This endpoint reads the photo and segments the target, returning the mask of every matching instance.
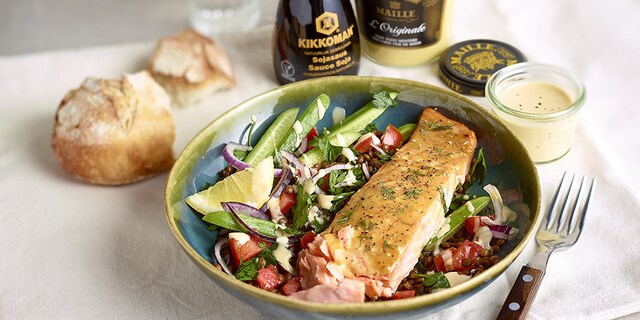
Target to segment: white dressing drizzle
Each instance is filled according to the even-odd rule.
[[[288,239],[285,235],[276,239],[276,243],[278,244],[277,248],[273,252],[275,257],[278,262],[284,269],[290,273],[295,275],[296,273],[293,267],[291,266],[290,261],[292,254],[288,247]]]
[[[321,194],[319,194],[317,199],[319,207],[327,210],[331,208],[334,197],[333,195]]]
[[[323,104],[320,99],[317,99],[318,113],[318,118],[321,119],[323,118],[326,110],[325,106]]]
[[[339,133],[336,135],[337,145],[335,146],[342,147],[347,147],[347,145],[346,141],[341,133]]]
[[[229,239],[232,239],[238,242],[238,245],[242,245],[249,241],[250,239],[249,235],[245,233],[241,232],[233,232],[228,234]]]
[[[298,120],[297,119],[294,123],[293,128],[295,133],[298,135],[302,134],[302,126],[300,121]]]
[[[267,207],[271,213],[272,219],[273,222],[278,223],[283,217],[279,204],[279,198],[272,197],[267,203]]]
[[[316,187],[312,180],[310,179],[306,179],[308,180],[305,180],[303,188],[304,192],[308,194],[313,194],[315,191]]]
[[[347,174],[342,182],[336,184],[336,187],[349,186],[350,186],[356,183],[357,182],[357,178],[356,177],[351,169],[349,169],[348,171],[347,169]]]
[[[308,214],[308,221],[311,222],[315,220],[317,220],[321,225],[324,221],[324,220],[320,215],[320,210],[317,206],[313,206],[309,209]]]
[[[332,116],[333,121],[334,125],[335,125],[344,120],[346,115],[346,111],[344,108],[340,107],[337,107],[333,109]]]
[[[482,247],[486,249],[488,249],[491,247],[490,243],[492,238],[491,230],[486,226],[482,226],[475,233],[473,241],[480,245]]]
[[[465,205],[469,212],[473,212],[475,211],[475,207],[473,205],[470,201],[467,201],[465,204]]]
[[[343,146],[341,153],[344,157],[348,159],[349,162],[354,162],[356,159],[355,155],[351,149],[344,147]]]

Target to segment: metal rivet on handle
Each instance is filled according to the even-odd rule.
[[[522,280],[526,282],[531,282],[533,280],[533,276],[529,274],[525,274],[524,276],[523,274]]]
[[[516,302],[513,302],[508,305],[508,306],[510,310],[515,311],[516,311],[520,309],[520,305]]]

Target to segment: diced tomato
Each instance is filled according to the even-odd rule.
[[[387,145],[390,149],[397,149],[401,144],[403,140],[403,138],[401,132],[396,128],[392,125],[390,125],[392,124],[388,125],[383,134],[381,138],[381,142],[383,145]]]
[[[283,295],[289,296],[290,295],[301,290],[302,289],[301,282],[301,277],[293,277],[283,285],[281,286],[280,291]]]
[[[434,258],[434,262],[437,270],[441,272],[470,270],[475,267],[475,261],[480,255],[481,246],[472,241],[466,240],[457,248],[451,248],[446,250],[440,255]],[[465,259],[471,262],[465,267]]]
[[[307,248],[308,244],[309,243],[313,241],[315,239],[316,235],[312,230],[301,237],[300,240],[301,248]]]
[[[314,127],[313,127],[306,136],[308,141],[312,141],[315,137],[319,135],[319,134],[316,128]]]
[[[478,229],[484,225],[485,224],[481,221],[481,217],[477,216],[466,217],[464,224],[465,224],[465,228],[469,234],[475,234]]]
[[[439,255],[434,258],[434,263],[438,271],[445,272],[453,270],[451,262],[452,254],[452,249],[448,249],[444,251]]]
[[[416,292],[414,291],[416,290],[400,290],[402,291],[397,291],[392,294],[392,300],[403,299],[414,297]]]
[[[373,133],[367,133],[359,138],[359,139],[354,147],[354,150],[358,151],[360,153],[365,153],[369,152],[372,147],[373,144],[378,144],[380,143],[380,139],[376,137]]]
[[[317,129],[314,126],[309,132],[306,137],[307,139],[307,141],[310,142],[316,137],[320,134],[318,133]],[[303,151],[306,152],[307,152],[314,148],[314,146],[311,146],[310,143],[308,143],[307,146],[306,150]]]
[[[270,246],[270,243],[252,235],[249,235],[249,240],[241,244],[235,239],[229,237],[229,242],[232,255],[237,265],[239,265],[241,261],[246,261],[254,257],[260,253],[265,248]]]
[[[287,213],[292,209],[296,202],[296,197],[297,197],[295,192],[289,193],[285,190],[281,194],[279,198],[279,204],[280,210],[282,214],[286,214]]]
[[[465,240],[458,248],[453,251],[452,260],[453,268],[457,271],[470,270],[475,267],[475,261],[480,255],[481,246],[473,241]],[[466,260],[470,263],[465,266],[465,260]]]
[[[282,282],[282,281],[278,273],[277,269],[274,265],[270,265],[266,267],[259,270],[256,279],[256,281],[262,289],[270,291],[276,289]]]
[[[465,222],[465,229],[466,229],[468,233],[472,235],[476,233],[479,228],[486,225],[482,220],[482,216],[472,216],[466,218],[464,224]],[[494,219],[493,215],[491,215],[487,217],[493,220]]]

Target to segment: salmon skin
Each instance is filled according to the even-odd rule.
[[[294,297],[307,300],[336,302],[337,296],[341,302],[363,302],[365,293],[370,298],[389,297],[395,292],[399,284],[415,266],[423,248],[445,220],[445,214],[455,191],[464,182],[470,167],[477,144],[475,134],[463,124],[447,118],[434,109],[429,107],[424,109],[416,129],[407,143],[360,189],[354,194],[348,202],[336,215],[330,226],[310,243],[308,248],[301,251],[298,260],[298,268],[303,279],[303,290],[319,286],[312,294],[301,293]],[[350,293],[340,295],[329,292],[336,290]],[[323,300],[321,292],[332,298]]]

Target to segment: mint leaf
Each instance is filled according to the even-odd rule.
[[[305,225],[308,221],[308,212],[313,202],[317,195],[311,195],[305,192],[302,183],[297,186],[297,194],[296,203],[292,209],[293,213],[293,221],[292,228],[295,230],[301,230]]]
[[[381,91],[374,92],[373,95],[373,100],[372,102],[375,108],[383,108],[396,106],[397,105],[397,101],[395,101],[394,97],[398,95],[395,92],[393,98],[390,92],[386,90],[379,90]]]
[[[274,244],[264,249],[259,253],[257,257],[246,261],[242,261],[235,274],[236,279],[243,281],[255,280],[261,267],[260,258],[262,258],[265,262],[265,266],[269,265],[273,265],[277,266],[277,261],[273,253],[273,251],[277,248],[278,244]]]
[[[438,289],[451,288],[450,284],[448,280],[445,276],[443,272],[438,272],[431,274],[416,274],[416,276],[424,278],[423,285],[427,287],[430,287],[431,291]]]
[[[265,262],[265,266],[270,264],[273,265],[277,266],[277,261],[273,253],[274,250],[278,247],[278,243],[273,243],[270,247],[266,248],[258,254],[258,256],[263,258]]]
[[[321,223],[316,219],[315,219],[309,223],[315,233],[318,234],[327,229],[331,222],[331,220],[327,219],[323,220],[323,222]]]
[[[330,213],[335,213],[339,211],[355,192],[356,191],[348,191],[350,192],[346,192],[337,194],[333,194],[332,206],[329,210]]]
[[[241,262],[241,263],[237,270],[235,274],[236,279],[243,281],[255,280],[258,274],[258,270],[260,269],[259,257],[258,259],[257,257],[250,260],[245,261]]]
[[[361,168],[358,167],[351,169],[351,171],[355,177],[355,181],[346,181],[349,174],[349,170],[335,170],[330,172],[329,183],[330,189],[330,193],[334,195],[339,194],[345,193],[351,191],[355,191],[361,187],[365,183],[364,174]]]
[[[332,162],[341,154],[342,148],[332,145],[329,141],[329,135],[325,127],[324,132],[320,135],[314,138],[312,145],[317,146],[322,153],[323,157],[326,161]]]

